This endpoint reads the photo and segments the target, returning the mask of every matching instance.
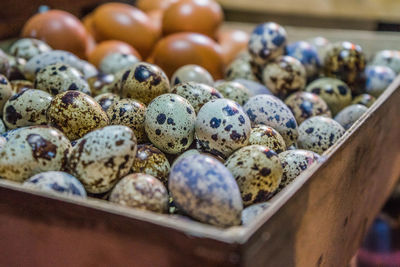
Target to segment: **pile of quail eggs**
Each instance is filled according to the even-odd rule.
[[[214,81],[208,70],[196,65],[183,66],[169,79],[160,67],[138,60],[135,56],[113,53],[104,58],[98,70],[91,64],[66,51],[54,50],[42,41],[27,38],[18,40],[5,52],[0,50],[0,178],[20,182],[24,186],[53,193],[84,197],[98,197],[120,205],[154,212],[177,215],[220,227],[226,227],[251,223],[256,215],[270,206],[269,200],[291,183],[305,170],[318,161],[365,112],[400,72],[400,51],[379,51],[367,65],[366,56],[360,46],[346,41],[333,44],[321,37],[305,41],[288,43],[285,28],[275,23],[269,22],[258,25],[251,34],[247,51],[243,51],[226,69],[225,80]]]

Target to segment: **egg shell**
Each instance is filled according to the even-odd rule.
[[[297,139],[298,135],[298,127],[295,118],[290,110],[281,100],[274,96],[268,95],[257,95],[250,98],[248,102],[244,105],[244,109],[253,124],[263,124],[271,127],[278,131],[281,135],[285,141],[286,145],[289,146],[295,143]]]
[[[109,120],[106,113],[102,109],[100,105],[91,97],[79,91],[66,91],[55,96],[52,101],[47,111],[47,120],[50,125],[61,130],[71,141],[82,137],[87,133],[94,130],[109,125]]]
[[[286,150],[286,144],[283,138],[279,133],[279,132],[272,128],[272,127],[260,124],[252,128],[250,135],[249,142],[250,145],[260,145],[265,146],[274,151],[277,153],[280,153]]]
[[[250,37],[249,33],[245,31],[237,29],[223,29],[219,28],[217,39],[222,48],[224,64],[227,65],[235,59],[239,53],[247,49],[248,42]]]
[[[351,89],[343,81],[333,78],[321,78],[312,82],[306,87],[305,91],[313,93],[320,96],[324,100],[328,106],[333,116],[334,116],[342,109],[350,104],[352,99]]]
[[[110,89],[110,85],[112,88],[114,81],[115,83],[115,76],[111,74],[107,74],[99,73],[98,75],[88,78],[87,81],[90,87],[91,92],[93,96],[97,96],[101,94],[107,93],[111,93]],[[113,93],[120,93],[117,91]]]
[[[396,77],[396,73],[390,68],[385,66],[369,66],[365,69],[366,83],[365,88],[365,92],[375,97],[379,97],[379,95],[383,93],[393,81]]]
[[[5,137],[1,136],[0,137],[0,151],[2,149],[7,142],[7,139]]]
[[[320,61],[317,50],[313,45],[306,41],[299,41],[288,44],[286,48],[286,55],[293,57],[299,60],[304,67],[306,72],[307,79],[312,79],[318,75],[321,66]]]
[[[121,99],[114,102],[107,111],[107,114],[110,120],[110,125],[123,125],[129,127],[134,133],[139,143],[146,142],[147,138],[144,125],[146,110],[146,106],[142,103],[134,99]]]
[[[99,102],[99,104],[106,113],[112,104],[120,100],[120,96],[117,95],[112,93],[105,93],[103,94],[98,95],[93,99],[95,99],[98,104]]]
[[[100,68],[100,64],[103,59],[108,55],[112,53],[119,53],[132,55],[136,57],[136,58],[140,60],[142,59],[138,51],[130,45],[125,42],[124,42],[117,40],[106,40],[98,43],[95,47],[93,51],[89,54],[88,59],[90,63]]]
[[[299,148],[309,150],[314,152],[320,154],[324,153],[327,149],[337,142],[340,137],[344,134],[345,130],[340,124],[333,119],[321,116],[316,116],[308,119],[303,122],[299,127],[299,136],[297,144],[298,144]]]
[[[138,146],[137,153],[132,168],[132,172],[137,173],[143,173],[151,175],[159,179],[164,185],[168,185],[168,175],[170,170],[170,166],[169,162],[164,153],[152,145],[150,144],[143,144]]]
[[[243,206],[238,186],[229,170],[221,163],[212,157],[202,155],[190,155],[178,161],[171,170],[169,177],[169,188],[175,203],[179,209],[199,221],[221,227],[226,227],[240,224],[241,220],[241,213]]]
[[[17,94],[15,94],[9,98],[4,107],[3,115],[3,119],[8,128],[11,129],[24,126],[43,125],[47,124],[46,112],[52,101],[52,96],[46,92],[41,90],[31,89],[25,89]]]
[[[164,72],[158,67],[154,65],[147,63],[143,62],[139,62],[126,69],[120,79],[120,84],[121,96],[125,98],[131,98],[136,99],[142,102],[147,105],[152,100],[156,97],[163,94],[170,92],[170,87],[168,79]]]
[[[271,91],[264,85],[256,81],[241,79],[235,79],[234,82],[237,82],[241,84],[247,88],[251,97],[257,95],[263,94],[272,95]]]
[[[0,153],[0,177],[10,180],[21,182],[36,174],[47,171],[54,171],[63,170],[66,166],[69,153],[71,149],[71,145],[68,139],[59,131],[53,128],[46,126],[31,126],[16,131],[14,135],[10,137],[7,143],[5,144]]]
[[[326,38],[321,36],[317,36],[309,39],[307,41],[316,48],[320,62],[321,65],[323,65],[323,61],[325,57],[326,48],[327,48],[330,43],[330,41]]]
[[[24,89],[34,89],[34,86],[32,82],[27,80],[12,80],[14,81],[10,81],[11,86],[14,93],[18,93],[22,91]]]
[[[205,84],[211,86],[215,83],[214,82],[213,78],[209,72],[207,70],[200,66],[192,64],[191,64],[180,67],[176,70],[172,76],[171,81],[171,85],[174,85],[185,82],[195,82]]]
[[[243,209],[242,214],[242,223],[244,226],[248,225],[253,221],[261,214],[267,209],[271,206],[271,204],[267,202],[263,202],[263,203],[254,204]]]
[[[360,104],[365,106],[368,107],[372,106],[372,105],[376,100],[376,98],[368,94],[363,94],[356,96],[351,103],[352,104]]]
[[[131,66],[135,63],[139,62],[139,59],[133,55],[129,54],[120,53],[116,52],[118,53],[111,53],[104,57],[101,61],[99,67],[100,71],[104,73],[114,74],[119,71],[123,69],[127,68]]]
[[[284,102],[290,109],[295,117],[298,124],[300,124],[305,120],[311,117],[321,115],[321,116],[332,117],[331,111],[329,110],[328,106],[324,100],[319,96],[315,94],[308,92],[296,92],[287,97]]]
[[[172,93],[179,95],[188,100],[194,109],[197,114],[203,105],[212,100],[215,99],[223,98],[222,94],[219,91],[208,85],[196,82],[184,82],[174,86],[171,90],[171,94]]]
[[[2,119],[0,119],[0,134],[2,134],[6,132],[7,130],[5,125]]]
[[[10,70],[11,67],[10,66],[9,58],[5,52],[1,49],[0,50],[0,74],[7,78],[9,78]]]
[[[333,118],[343,126],[345,130],[348,130],[368,109],[366,106],[358,104],[355,104],[348,106],[342,110]]]
[[[272,150],[265,146],[255,145],[251,145],[242,148],[233,153],[224,164],[230,171],[238,184],[243,202],[244,205],[247,206],[255,203],[264,202],[271,198],[274,192],[278,187],[280,183],[283,171],[278,155]]]
[[[306,84],[306,74],[305,69],[299,60],[293,57],[287,56],[282,56],[277,58],[274,62],[267,64],[262,73],[263,82],[269,90],[276,95],[280,97],[284,97],[293,92],[299,91],[303,90]]]
[[[16,57],[9,55],[7,55],[9,62],[10,67],[8,77],[9,80],[26,79],[26,77],[24,73],[24,69],[26,64],[27,63],[25,59]]]
[[[31,38],[22,38],[13,43],[9,49],[9,53],[14,56],[17,57],[23,58],[27,60],[39,54],[52,50],[51,47],[44,42],[40,40]]]
[[[242,79],[254,81],[258,81],[258,79],[253,72],[249,59],[245,58],[238,58],[234,60],[226,67],[224,74],[225,79],[229,81],[237,79]]]
[[[158,148],[165,153],[176,154],[181,153],[189,147],[193,141],[194,135],[194,128],[196,117],[195,112],[189,101],[176,94],[164,94],[154,99],[148,106],[145,118],[145,130],[150,141]]]
[[[249,119],[240,105],[233,101],[228,99],[215,99],[205,104],[198,113],[195,126],[195,130],[200,146],[204,151],[226,158],[236,150],[248,144],[251,128],[251,124]]]
[[[162,213],[166,213],[168,209],[168,192],[164,185],[157,179],[149,174],[136,173],[123,177],[116,185],[113,189],[110,195],[110,202],[116,203],[121,205],[139,209]]]
[[[87,191],[91,193],[104,193],[111,189],[114,185],[120,179],[129,173],[136,155],[137,147],[137,143],[136,138],[132,130],[125,126],[109,126],[93,131],[80,138],[73,148],[69,161],[69,169],[70,173],[79,179]]]
[[[294,150],[290,150],[282,152],[278,155],[282,165],[283,169],[283,173],[282,178],[276,193],[280,192],[284,188],[289,184],[294,181],[294,179],[313,164],[317,162],[320,158],[319,154],[306,150],[296,149]]]
[[[245,86],[238,82],[232,81],[226,81],[228,82],[223,82],[214,87],[216,88],[215,89],[219,91],[223,96],[224,97],[232,100],[236,102],[241,105],[244,105],[248,100],[250,96],[250,92],[249,91]]]
[[[53,193],[66,195],[71,196],[75,196],[86,197],[86,192],[83,186],[78,179],[71,175],[67,173],[59,171],[49,171],[47,172],[43,172],[35,175],[31,177],[23,183],[23,186],[34,188],[45,191]]]
[[[4,107],[8,99],[13,95],[13,91],[10,83],[6,77],[4,75],[0,74],[0,114],[2,117]]]
[[[371,62],[370,65],[382,66],[386,66],[392,69],[396,74],[400,73],[400,51],[398,50],[381,50],[376,53]]]
[[[287,39],[287,34],[284,28],[278,24],[271,22],[266,22],[256,26],[250,36],[248,47],[249,52],[252,57],[254,61],[258,65],[263,65],[269,61],[273,60],[280,56],[284,53]]]

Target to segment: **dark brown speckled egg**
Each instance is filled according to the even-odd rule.
[[[250,135],[249,142],[252,145],[260,145],[265,146],[271,149],[277,153],[280,153],[286,150],[286,145],[283,137],[279,134],[280,133],[271,127],[266,125],[259,124],[252,128]]]
[[[10,83],[6,77],[4,75],[0,74],[0,115],[2,115],[4,106],[8,99],[13,95],[13,91]]]
[[[106,93],[98,95],[94,98],[96,100],[105,112],[107,112],[107,111],[112,104],[120,100],[120,96],[117,95],[112,93]]]

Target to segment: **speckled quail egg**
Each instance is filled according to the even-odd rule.
[[[226,81],[228,82],[223,82],[219,84],[215,87],[223,96],[224,97],[232,100],[240,104],[240,105],[244,105],[250,97],[250,93],[248,89],[245,86],[238,82],[232,81]]]
[[[2,149],[7,142],[7,139],[5,137],[1,136],[0,137],[0,151]]]
[[[69,172],[80,180],[87,191],[91,193],[104,193],[111,189],[114,185],[120,179],[129,173],[136,155],[137,147],[136,137],[131,129],[125,126],[115,126],[113,125],[92,131],[79,139],[73,149],[69,159]]]
[[[91,131],[105,126],[109,124],[109,120],[106,113],[102,109],[100,105],[91,97],[79,91],[66,91],[55,96],[52,101],[47,111],[47,120],[49,124],[61,130],[71,141],[79,138]]]
[[[294,180],[298,176],[309,167],[320,159],[320,156],[316,153],[311,151],[299,149],[290,150],[283,152],[278,155],[282,165],[283,169],[283,173],[282,177],[281,182],[277,191],[278,192],[280,191]]]
[[[23,79],[26,79],[26,77],[24,73],[24,69],[26,64],[27,63],[25,59],[16,57],[9,55],[7,55],[9,62],[10,67],[9,74],[8,76],[9,80]]]
[[[185,65],[176,70],[171,79],[171,85],[174,85],[185,82],[195,82],[205,84],[212,86],[214,83],[213,77],[211,75],[207,70],[200,66],[192,64],[188,65]]]
[[[67,173],[59,171],[50,171],[46,172],[42,172],[31,177],[23,183],[23,186],[34,188],[45,191],[59,194],[86,197],[86,192],[83,186],[78,179],[71,175]]]
[[[271,127],[266,125],[259,124],[252,128],[250,135],[249,142],[249,144],[254,145],[260,145],[265,146],[271,149],[277,153],[280,153],[286,150],[286,145],[283,137],[279,134],[280,133]]]
[[[325,101],[319,96],[315,94],[308,92],[296,92],[287,97],[284,102],[290,109],[294,115],[298,124],[301,124],[305,120],[313,116],[317,116],[319,115],[328,117],[332,117],[331,112],[328,107]]]
[[[109,109],[112,104],[120,100],[120,96],[117,95],[112,93],[105,93],[103,94],[98,95],[93,99],[95,99],[106,113],[108,109]]]
[[[84,93],[89,95],[91,94],[89,85],[78,70],[68,65],[61,63],[54,64],[48,65],[40,70],[36,75],[34,83],[34,87],[41,90],[46,91],[54,96],[62,92],[69,91],[80,91]]]
[[[286,146],[290,146],[296,142],[298,135],[298,127],[295,118],[290,110],[281,100],[274,96],[270,95],[257,95],[250,98],[248,102],[244,105],[244,109],[253,124],[263,124],[271,127],[278,131],[285,140]]]
[[[68,139],[59,131],[53,128],[46,126],[32,126],[20,129],[13,135],[9,139],[0,152],[0,177],[7,179],[21,182],[36,174],[47,171],[54,171],[63,170],[66,166],[69,153],[71,149],[71,145]]]
[[[225,166],[229,169],[236,181],[239,187],[244,205],[247,206],[252,204],[266,201],[273,196],[274,191],[277,189],[280,183],[283,171],[278,155],[272,150],[265,146],[255,145],[251,145],[240,149],[235,152],[229,157],[225,163]]]
[[[273,95],[271,91],[261,83],[255,81],[240,79],[235,79],[234,82],[237,82],[241,84],[247,88],[251,97],[253,96],[262,94]]]
[[[365,70],[366,81],[365,88],[365,92],[373,96],[377,97],[384,92],[393,81],[396,77],[396,73],[390,68],[385,66],[368,66]]]
[[[400,73],[400,51],[396,50],[384,50],[377,52],[374,57],[370,63],[370,65],[385,66],[386,66],[392,69],[396,74]]]
[[[194,82],[183,82],[172,87],[171,92],[172,93],[179,95],[188,100],[194,109],[196,114],[204,104],[214,99],[223,98],[222,94],[217,90],[210,86],[205,84]]]
[[[164,94],[155,98],[148,106],[145,118],[145,130],[150,141],[158,148],[165,153],[176,154],[181,153],[189,147],[193,141],[194,137],[194,127],[196,118],[195,111],[189,102],[189,101],[178,95],[174,94]]]
[[[26,128],[30,128],[28,127],[20,127],[22,128],[17,128],[10,130],[7,131],[2,133],[1,136],[3,136],[7,141],[14,137],[15,136],[17,132]]]
[[[98,75],[88,78],[87,81],[89,85],[91,92],[93,96],[97,96],[101,94],[110,93],[111,93],[114,86],[115,76],[111,74],[107,74],[99,73]],[[118,90],[114,90],[113,93],[119,93]]]
[[[146,110],[146,106],[142,103],[134,99],[121,99],[112,104],[112,106],[107,110],[107,114],[110,120],[110,125],[123,125],[128,127],[132,129],[139,143],[146,142],[147,138],[144,125]]]
[[[254,62],[258,65],[263,65],[269,61],[271,61],[280,56],[284,53],[287,37],[285,29],[281,26],[273,22],[269,22],[257,25],[251,34],[249,39],[248,48],[249,52],[252,57]]]
[[[139,59],[133,55],[116,52],[115,53],[111,53],[106,56],[102,59],[100,63],[99,68],[101,72],[109,74],[114,74],[121,70],[122,70],[131,66],[135,63],[139,62]]]
[[[353,92],[357,92],[363,85],[362,76],[366,63],[365,55],[360,46],[349,42],[338,42],[332,44],[327,47],[325,56],[324,61],[324,72],[325,76],[339,79],[346,83],[350,87]]]
[[[333,116],[337,114],[340,110],[347,106],[351,103],[352,97],[350,88],[342,81],[337,79],[331,78],[321,78],[316,80],[311,83],[306,87],[305,91],[313,93],[320,96],[324,100],[328,106]]]
[[[343,126],[345,130],[349,129],[367,110],[368,109],[366,106],[358,104],[355,104],[348,106],[342,110],[336,115],[334,119]]]
[[[321,65],[323,65],[323,61],[325,57],[325,53],[326,49],[330,43],[330,41],[324,37],[320,36],[319,36],[308,39],[307,41],[316,48],[320,62]]]
[[[110,201],[124,206],[161,213],[166,213],[168,209],[168,202],[169,198],[167,190],[163,184],[157,179],[149,174],[135,173],[127,176],[117,183],[110,195]]]
[[[198,113],[196,121],[195,130],[200,146],[204,151],[226,158],[236,150],[248,144],[251,128],[251,124],[249,119],[240,105],[233,101],[228,99],[216,99],[205,104]]]
[[[3,119],[8,128],[11,129],[24,126],[41,125],[47,124],[46,112],[52,100],[52,96],[46,92],[41,90],[33,89],[25,89],[21,91],[21,92],[10,97],[4,106],[3,115]]]
[[[8,78],[10,73],[10,64],[9,59],[6,53],[1,49],[0,50],[0,74],[3,75]]]
[[[6,132],[7,130],[5,125],[2,119],[0,119],[0,134],[2,134]]]
[[[170,92],[170,87],[168,79],[164,72],[160,68],[155,65],[143,62],[139,62],[134,64],[128,69],[124,71],[119,80],[121,96],[125,98],[131,98],[136,99],[142,102],[147,105],[152,100],[156,97],[163,94]]]
[[[22,91],[24,89],[34,89],[34,86],[32,82],[27,80],[12,80],[14,81],[10,81],[11,86],[14,93],[18,93]]]
[[[361,94],[354,98],[351,104],[360,104],[365,106],[368,107],[372,106],[372,105],[376,100],[376,98],[368,94]]]
[[[197,149],[191,149],[187,150],[181,154],[176,158],[173,161],[173,163],[171,167],[172,168],[176,162],[180,161],[179,160],[191,155],[196,155],[201,154],[201,151]]]
[[[28,60],[37,55],[48,51],[52,50],[51,47],[44,42],[40,40],[31,38],[22,38],[13,43],[9,49],[9,53],[14,56],[17,57],[23,58],[26,60]]]
[[[13,91],[10,83],[6,77],[4,75],[0,74],[0,115],[2,115],[4,106],[9,98],[13,95]]]
[[[214,158],[199,154],[201,155],[191,155],[181,159],[172,167],[169,177],[169,189],[171,194],[178,209],[183,211],[190,216],[202,222],[222,227],[227,227],[241,224],[241,212],[243,208],[242,200],[238,186],[229,170],[224,165]]]
[[[271,204],[267,202],[263,202],[263,203],[254,204],[245,208],[242,212],[242,224],[245,226],[249,224],[257,218],[261,213],[269,208]]]
[[[254,81],[258,81],[258,79],[253,72],[251,64],[249,60],[250,59],[242,58],[238,58],[234,60],[226,67],[225,72],[225,79],[229,81],[237,79],[242,79]]]
[[[304,41],[299,41],[288,44],[286,48],[286,54],[299,60],[305,68],[307,79],[312,79],[318,75],[321,66],[317,50],[315,47],[308,42]]]
[[[340,137],[344,134],[345,130],[340,124],[333,119],[321,116],[316,116],[308,119],[303,122],[299,127],[298,148],[309,150],[319,154],[321,154],[334,144]]]
[[[267,64],[262,73],[263,82],[271,92],[280,97],[284,97],[293,92],[303,90],[306,84],[306,74],[305,69],[298,59],[288,56],[282,56],[277,58],[274,62]]]
[[[164,153],[152,145],[150,144],[142,144],[138,146],[137,153],[131,170],[135,173],[143,173],[151,175],[157,178],[162,181],[165,186],[168,182],[168,175],[170,170],[170,166],[169,162]]]

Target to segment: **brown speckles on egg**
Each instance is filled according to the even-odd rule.
[[[99,73],[98,75],[88,78],[87,81],[93,96],[97,96],[102,94],[114,92],[115,93],[118,91],[117,88],[113,91],[112,90],[114,87],[118,87],[114,83],[115,79],[114,75],[109,74],[105,74]]]
[[[31,38],[22,38],[13,43],[9,49],[10,54],[16,57],[24,58],[24,59],[28,60],[35,56],[40,54],[51,50],[51,48],[44,42],[40,40]]]
[[[112,104],[117,101],[121,99],[120,98],[118,95],[111,93],[105,93],[103,94],[97,95],[94,99],[98,102],[104,111],[107,112],[107,111]]]
[[[100,105],[91,97],[78,91],[67,91],[54,97],[47,111],[47,117],[49,124],[61,130],[71,141],[79,138],[91,131],[105,126],[109,124],[109,120],[106,113],[102,109]]]
[[[211,75],[207,70],[200,66],[192,64],[188,65],[185,65],[176,70],[171,79],[171,84],[174,85],[181,83],[188,82],[195,82],[205,84],[212,86],[214,82],[214,81]]]
[[[243,200],[244,205],[250,205],[254,203],[267,201],[278,187],[282,176],[283,170],[277,154],[264,146],[256,145],[252,145],[240,149],[235,152],[229,157],[225,163],[225,165],[231,172],[238,184]]]
[[[18,93],[25,89],[33,89],[34,87],[32,82],[27,80],[14,80],[10,82],[11,84],[12,89],[14,93]]]
[[[13,92],[12,88],[8,80],[4,75],[0,74],[0,115],[2,115],[4,106],[7,100],[12,96]]]
[[[250,97],[250,93],[248,89],[243,85],[237,82],[229,81],[228,82],[224,82],[216,86],[216,90],[218,90],[224,97],[232,100],[236,102],[241,105],[244,105]]]
[[[265,146],[271,149],[277,153],[280,153],[286,150],[286,145],[284,140],[282,136],[276,130],[271,127],[264,125],[259,124],[261,125],[256,125],[251,131],[250,135],[249,142],[252,145],[260,145]]]
[[[242,79],[254,81],[259,81],[253,72],[252,67],[250,63],[250,58],[237,58],[229,64],[225,71],[225,79],[229,81],[231,81],[237,79]]]

